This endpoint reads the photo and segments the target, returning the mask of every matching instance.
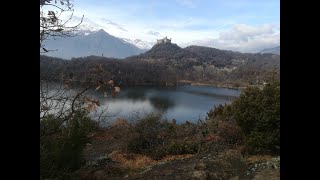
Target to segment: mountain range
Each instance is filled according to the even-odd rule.
[[[68,60],[59,59],[46,56],[41,56],[40,61],[40,72],[43,74],[64,74],[66,77],[72,75],[73,79],[77,81],[91,81],[94,77],[88,72],[93,72],[97,64],[101,64],[101,66],[105,71],[104,77],[116,76],[125,84],[162,84],[191,81],[191,82],[210,83],[219,86],[235,87],[259,84],[263,83],[271,75],[276,73],[278,78],[280,70],[280,55],[268,53],[243,53],[201,46],[190,46],[183,48],[173,43],[162,43],[154,45],[151,49],[146,52],[120,59],[97,56],[90,56],[75,58]]]
[[[264,54],[267,53],[276,54],[280,55],[280,46],[278,46],[276,47],[264,49],[258,53]]]
[[[98,30],[94,30],[89,28],[90,29],[82,29],[76,33],[73,37],[69,37],[52,39],[47,39],[44,43],[47,50],[54,50],[46,53],[46,55],[65,59],[69,59],[78,57],[91,56],[100,56],[116,58],[125,58],[131,56],[138,55],[152,49],[154,47],[154,43],[144,41],[139,39],[135,39],[121,38],[113,36],[106,32],[102,29]],[[261,54],[268,53],[276,54],[280,55],[280,45],[278,47],[267,49],[260,51]],[[160,53],[166,53],[165,51]]]
[[[177,44],[167,43],[169,44],[158,44],[154,45],[151,49],[146,52],[139,55],[133,56],[125,58],[131,60],[137,60],[150,62],[152,63],[157,62],[157,64],[162,64],[166,66],[181,68],[181,66],[199,66],[207,67],[211,65],[215,68],[227,68],[232,69],[237,68],[244,65],[248,65],[253,66],[257,68],[262,69],[273,67],[280,67],[280,55],[269,53],[264,54],[260,53],[243,53],[226,50],[222,50],[214,48],[201,46],[188,46],[184,48],[179,47]]]
[[[45,54],[47,55],[66,59],[70,59],[74,57],[80,57],[93,55],[97,56],[101,56],[119,58],[124,58],[130,56],[139,54],[145,52],[146,50],[138,48],[138,47],[120,38],[118,38],[109,34],[102,29],[98,31],[81,31],[76,34],[72,37],[59,38],[55,39],[49,39],[44,42],[44,44],[47,50],[58,50],[56,51],[51,51]]]

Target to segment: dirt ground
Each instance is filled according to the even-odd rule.
[[[154,179],[158,180],[165,179],[173,180],[197,179],[201,180],[210,179],[230,179],[235,180],[246,179],[262,180],[266,179],[271,180],[275,180],[280,179],[280,164],[275,164],[272,160],[272,156],[262,156],[246,157],[240,153],[239,148],[219,142],[208,142],[204,145],[206,149],[196,154],[167,156],[159,160],[154,160],[147,156],[138,154],[130,153],[126,150],[126,139],[125,135],[119,135],[118,131],[107,130],[96,134],[92,138],[91,144],[88,144],[84,154],[87,164],[79,172],[82,179],[96,180],[105,179]]]

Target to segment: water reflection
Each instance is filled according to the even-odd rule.
[[[89,95],[99,99],[101,103],[100,109],[106,110],[108,114],[113,115],[113,119],[120,117],[130,119],[134,113],[144,114],[153,112],[160,113],[169,120],[176,119],[178,124],[187,121],[195,122],[200,118],[205,119],[208,111],[216,105],[221,104],[229,103],[233,101],[233,99],[240,95],[240,90],[213,87],[195,86],[185,85],[187,86],[169,87],[156,87],[152,86],[128,87],[121,87],[121,91],[113,98],[109,97],[105,99],[104,94],[104,90],[92,91],[88,92]]]
[[[175,105],[173,100],[168,98],[169,97],[150,97],[149,100],[155,109],[159,110],[164,113],[170,108],[174,107],[174,105]]]
[[[213,87],[193,86],[163,87],[153,87],[123,87],[119,94],[114,98],[110,100],[106,100],[104,104],[108,106],[108,111],[111,113],[117,113],[119,116],[130,119],[133,113],[144,113],[142,114],[153,112],[163,114],[163,117],[169,119],[176,119],[179,124],[186,121],[196,121],[200,118],[205,119],[208,111],[216,105],[221,104],[229,103],[240,94],[239,90],[230,89]]]
[[[120,92],[123,94],[126,93],[125,96],[121,96],[121,94],[119,98],[124,97],[122,98],[133,100],[145,100],[146,98],[146,91],[145,91],[141,88],[137,89],[137,88],[135,89],[130,89],[126,91],[125,89],[124,92],[125,93]],[[124,89],[126,88],[122,88]]]

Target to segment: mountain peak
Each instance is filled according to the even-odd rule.
[[[125,58],[129,56],[141,54],[140,53],[144,52],[144,51],[131,44],[126,43],[121,39],[111,35],[106,32],[102,29],[92,32],[87,35],[85,33],[81,33],[76,36],[72,38],[60,38],[56,40],[47,41],[46,46],[50,49],[59,49],[59,51],[55,51],[48,54],[51,56],[59,57],[69,59],[73,57],[80,57],[93,55],[97,56],[101,56],[103,53],[105,57]]]
[[[151,49],[143,54],[141,55],[145,57],[158,59],[167,58],[169,57],[175,59],[184,58],[182,57],[195,58],[196,56],[196,54],[183,49],[176,44],[172,43],[158,43],[160,44],[155,44]]]
[[[176,44],[170,43],[162,43],[160,44],[156,44],[149,50],[156,51],[178,51],[182,49]]]
[[[96,32],[99,34],[104,34],[111,35],[102,29],[100,29]]]

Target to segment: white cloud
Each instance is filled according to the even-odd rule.
[[[243,24],[232,24],[235,23],[229,20],[223,21],[221,19],[217,19],[214,21],[210,21],[206,19],[188,18],[181,17],[173,19],[153,22],[131,21],[126,21],[122,19],[112,18],[106,19],[102,17],[96,18],[92,18],[84,17],[84,24],[90,24],[94,27],[105,30],[105,31],[114,36],[122,38],[137,39],[144,40],[142,41],[155,43],[157,39],[168,35],[168,38],[172,38],[172,42],[177,44],[182,47],[190,45],[199,45],[212,47],[222,49],[244,52],[256,52],[262,49],[277,46],[280,44],[280,24],[274,24],[253,25]],[[206,28],[197,28],[198,26],[202,26],[206,24]],[[81,18],[72,19],[77,22]]]
[[[146,33],[152,35],[156,36],[160,36],[161,34],[162,33],[155,31],[151,30]]]
[[[280,45],[280,30],[279,26],[270,24],[261,25],[257,26],[252,26],[241,24],[236,24],[231,29],[223,31],[219,33],[219,37],[215,38],[206,38],[199,40],[191,41],[187,43],[184,43],[184,46],[191,45],[196,45],[207,46],[216,48],[244,52],[249,52],[254,53],[266,48],[274,47]]]
[[[259,36],[265,34],[271,34],[273,33],[273,29],[272,25],[264,25],[257,27],[247,25],[243,24],[237,24],[239,25],[234,25],[232,29],[230,31],[222,32],[220,34],[219,40],[232,40],[238,42],[248,42],[250,38],[254,38],[255,36]]]

